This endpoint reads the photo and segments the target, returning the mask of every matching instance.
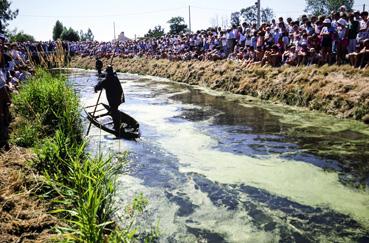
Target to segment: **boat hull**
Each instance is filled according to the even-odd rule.
[[[119,120],[121,121],[120,126],[122,128],[117,131],[114,128],[114,124],[110,112],[110,107],[105,104],[101,103],[96,105],[92,106],[85,107],[85,112],[89,121],[95,126],[106,132],[114,135],[118,138],[128,139],[130,140],[134,140],[140,137],[139,124],[135,119],[124,112],[119,111]]]

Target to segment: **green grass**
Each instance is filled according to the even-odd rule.
[[[21,87],[19,94],[15,95],[13,99],[16,114],[24,119],[26,125],[37,123],[37,131],[33,131],[36,137],[34,137],[35,143],[39,139],[48,136],[53,136],[57,130],[61,130],[66,135],[77,142],[82,142],[82,132],[79,111],[79,104],[78,99],[71,88],[66,83],[66,79],[60,76],[54,77],[49,73],[40,69],[36,73],[34,77]],[[18,131],[17,136],[23,136],[23,133],[19,132]]]
[[[83,138],[82,132],[78,99],[73,91],[67,84],[66,79],[60,76],[53,76],[44,70],[38,70],[35,76],[25,84],[14,98],[14,104],[18,121],[15,127],[13,142],[20,146],[35,147],[36,157],[33,161],[33,166],[44,177],[44,186],[39,191],[44,199],[51,202],[51,210],[61,219],[63,227],[56,228],[64,242],[129,242],[135,240],[143,240],[147,242],[155,241],[158,236],[157,230],[143,237],[138,234],[138,230],[133,227],[137,213],[143,213],[147,203],[142,194],[133,201],[132,209],[135,213],[126,217],[125,228],[119,227],[112,219],[115,212],[113,201],[116,190],[116,177],[126,162],[125,156],[119,158],[117,162],[113,162],[112,158],[92,157],[85,152],[86,142]]]
[[[54,168],[45,171],[44,173],[49,190],[48,195],[51,195],[55,206],[53,213],[57,213],[61,217],[67,222],[68,226],[59,229],[67,239],[76,242],[103,242],[105,237],[119,230],[111,219],[115,210],[113,207],[113,198],[115,195],[116,184],[115,183],[117,174],[121,169],[124,163],[112,163],[111,159],[95,158],[87,158],[84,152],[85,146],[84,144],[79,147],[67,147],[61,150],[56,149],[62,141],[60,138],[56,138],[52,141],[48,141],[48,145],[43,146],[43,151],[39,153],[39,160],[43,160],[46,158],[53,158],[52,163],[47,165]],[[55,148],[51,152],[44,149],[51,146]],[[62,158],[65,154],[66,158]]]
[[[16,121],[16,124],[11,135],[11,143],[15,144],[22,147],[31,147],[35,146],[41,136],[42,125],[41,124],[39,120],[40,119],[35,119],[32,123],[27,120],[22,120]]]

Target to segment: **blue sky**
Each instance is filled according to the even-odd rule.
[[[66,26],[70,26],[78,30],[87,30],[87,28],[91,28],[97,40],[111,40],[113,37],[113,22],[115,22],[117,34],[124,30],[126,36],[132,38],[142,36],[151,28],[157,25],[161,25],[167,31],[169,28],[166,22],[173,16],[183,16],[188,22],[188,5],[192,5],[192,30],[196,30],[208,27],[216,23],[221,24],[225,22],[225,19],[229,19],[230,13],[254,4],[256,0],[104,0],[62,0],[58,1],[54,0],[12,0],[12,8],[18,8],[20,12],[16,20],[12,21],[10,25],[10,29],[16,28],[32,35],[38,40],[49,40],[52,36],[52,29],[55,23],[58,19]],[[273,9],[276,16],[290,16],[295,17],[301,15],[305,7],[305,0],[295,0],[291,1],[283,0],[261,0],[262,7],[269,7]],[[355,0],[355,7],[361,9],[364,3],[369,4],[369,0]]]

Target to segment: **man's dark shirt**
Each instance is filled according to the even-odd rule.
[[[123,90],[121,86],[120,82],[116,75],[108,75],[104,80],[99,82],[95,87],[95,91],[105,89],[106,91],[106,96],[110,106],[112,110],[113,109],[117,109],[119,105],[123,102],[124,102]]]
[[[96,60],[96,68],[97,70],[101,70],[103,67],[103,62],[100,60]]]
[[[356,39],[359,29],[359,23],[358,21],[354,21],[351,23],[349,23],[348,32],[348,38],[351,39]]]

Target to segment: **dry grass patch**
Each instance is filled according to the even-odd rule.
[[[31,168],[28,163],[33,157],[31,150],[17,147],[12,147],[10,151],[0,154],[0,238],[0,242],[46,242],[55,237],[53,228],[58,222],[56,218],[47,213],[47,205],[36,197],[35,193],[40,187],[40,180],[38,175]]]
[[[201,61],[184,61],[172,62],[168,60],[156,60],[140,58],[130,59],[114,58],[114,64],[115,68],[124,72],[144,74],[168,78],[174,81],[203,86],[214,89],[255,96],[262,99],[278,100],[283,103],[290,105],[304,106],[312,110],[317,110],[331,114],[338,117],[360,119],[369,114],[369,69],[359,69],[346,65],[340,66],[334,65],[293,67],[285,65],[279,68],[252,66],[248,68],[240,66],[240,64],[232,61],[205,62]],[[83,66],[88,63],[90,70],[94,68],[93,58],[83,58],[77,57],[72,60],[72,66]],[[108,59],[103,61],[107,63]]]

